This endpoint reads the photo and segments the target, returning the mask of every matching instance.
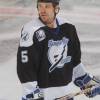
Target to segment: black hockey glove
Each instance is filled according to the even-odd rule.
[[[91,77],[87,74],[85,74],[85,75],[76,79],[75,80],[74,82],[76,86],[77,84],[78,88],[79,86],[81,90],[83,90],[89,88],[90,88],[89,91],[88,91],[84,94],[88,97],[93,97],[100,94],[100,84],[96,81],[91,78],[93,77]]]

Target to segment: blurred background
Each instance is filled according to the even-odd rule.
[[[20,32],[23,25],[32,19],[35,19],[33,18],[37,17],[36,0],[0,0],[0,100],[19,100],[21,95],[21,86],[17,76],[16,69],[16,55],[20,37]],[[67,22],[74,24],[76,27],[80,41],[81,41],[82,57],[82,61],[84,65],[85,65],[88,72],[98,77],[100,77],[100,0],[61,0],[61,5],[60,3],[61,9],[61,10],[58,16],[62,18]],[[96,96],[98,97],[92,99],[88,99],[84,96],[80,96],[74,99],[77,100],[99,100],[100,96]]]

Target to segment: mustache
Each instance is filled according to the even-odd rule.
[[[49,16],[45,13],[41,13],[38,15],[43,16]]]

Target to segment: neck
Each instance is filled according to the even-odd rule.
[[[56,19],[50,23],[47,24],[48,27],[52,28],[56,28],[57,26]]]

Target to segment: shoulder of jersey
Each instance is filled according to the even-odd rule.
[[[63,21],[63,19],[58,17],[57,20],[58,18],[59,25],[65,25],[67,27],[74,27],[73,23],[72,25],[70,21],[69,23],[69,21],[64,19]]]
[[[21,32],[20,46],[21,47],[28,47],[34,44],[33,41],[34,32],[40,28],[46,26],[37,18],[33,20],[24,25]],[[43,31],[40,30],[38,36],[37,34],[37,39],[38,37],[39,41],[43,40],[44,36],[44,35]],[[61,25],[65,24],[69,26],[71,25],[72,27],[72,24],[66,23],[66,22],[59,18],[57,18],[59,23],[59,25]],[[41,37],[41,38],[40,39],[40,37]]]
[[[20,46],[23,47],[28,47],[32,45],[33,45],[33,40],[34,32],[37,30],[41,27],[46,26],[37,18],[33,20],[24,25],[22,29],[21,33]]]

